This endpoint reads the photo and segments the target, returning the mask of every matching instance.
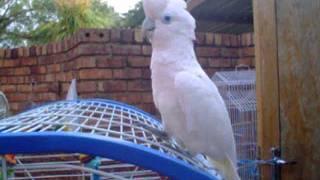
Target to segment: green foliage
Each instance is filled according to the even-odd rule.
[[[139,27],[142,23],[145,17],[143,9],[142,2],[140,2],[136,4],[135,8],[131,10],[127,13],[124,14],[123,26],[125,27],[134,28]]]
[[[0,0],[0,47],[11,47],[49,43],[47,42],[57,41],[71,35],[81,28],[108,28],[120,25],[120,18],[119,14],[115,13],[114,10],[105,3],[100,0]]]

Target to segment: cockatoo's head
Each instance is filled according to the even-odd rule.
[[[184,0],[143,0],[143,4],[145,15],[146,13],[146,18],[143,23],[142,27],[142,31],[145,36],[150,40],[152,44],[166,43],[178,38],[180,39],[183,38],[191,41],[195,39],[195,26],[196,28],[195,20],[187,10],[186,8],[187,4]]]

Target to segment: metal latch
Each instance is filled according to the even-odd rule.
[[[281,178],[281,167],[287,165],[292,165],[297,164],[297,161],[289,161],[282,159],[281,158],[281,152],[279,148],[272,148],[271,151],[272,155],[272,159],[268,160],[264,160],[260,161],[260,164],[270,165],[272,168],[272,180],[280,180]]]

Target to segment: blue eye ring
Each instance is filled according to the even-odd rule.
[[[171,22],[172,19],[171,16],[167,15],[165,15],[163,19],[163,22],[167,24]]]

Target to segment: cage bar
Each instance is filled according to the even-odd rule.
[[[258,159],[257,131],[257,122],[256,99],[256,87],[255,89],[256,81],[256,74],[254,70],[244,70],[240,71],[236,70],[237,71],[229,71],[217,72],[212,78],[213,81],[217,86],[226,104],[232,124],[235,137],[237,153],[239,161],[239,167],[238,171],[242,179],[251,180],[255,180],[259,179],[259,173],[257,165],[251,162]]]

